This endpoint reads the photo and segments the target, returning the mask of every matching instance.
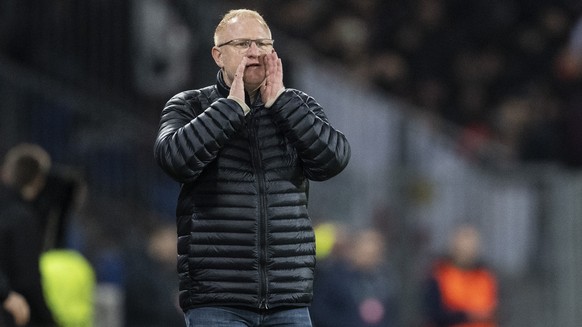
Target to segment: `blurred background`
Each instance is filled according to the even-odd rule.
[[[446,251],[450,231],[462,222],[478,226],[482,236],[482,257],[498,273],[500,284],[500,320],[502,326],[577,326],[582,319],[582,112],[582,6],[580,0],[305,0],[207,1],[175,0],[1,0],[0,9],[0,155],[19,142],[38,143],[50,153],[55,165],[48,191],[60,207],[59,246],[73,248],[84,254],[95,268],[98,283],[97,326],[131,326],[126,318],[141,307],[126,301],[125,294],[173,294],[173,247],[163,252],[175,239],[160,234],[172,225],[179,186],[163,174],[154,162],[152,149],[160,112],[167,100],[177,92],[213,84],[218,70],[210,56],[214,28],[226,10],[245,7],[261,11],[271,26],[277,50],[283,61],[286,86],[305,90],[323,106],[332,124],[346,134],[352,146],[351,163],[341,175],[324,183],[312,183],[310,210],[315,224],[337,224],[380,230],[386,240],[386,258],[394,268],[396,326],[420,326],[422,281],[432,257]],[[145,274],[140,285],[131,285],[138,274]]]

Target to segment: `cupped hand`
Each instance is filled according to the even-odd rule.
[[[264,83],[260,86],[260,91],[263,103],[267,104],[271,104],[275,101],[278,94],[280,90],[284,88],[283,81],[283,72],[281,59],[280,59],[275,51],[271,53],[263,56],[263,66],[264,64],[266,74]]]
[[[244,101],[245,97],[244,83],[243,79],[247,61],[248,59],[247,57],[243,57],[237,68],[231,85],[230,90],[229,96],[232,96]]]

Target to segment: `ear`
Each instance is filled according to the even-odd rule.
[[[213,48],[212,46],[211,53],[212,57],[219,68],[223,68],[224,65],[222,59],[222,54],[220,50],[215,46]]]

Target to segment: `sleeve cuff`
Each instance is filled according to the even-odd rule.
[[[245,116],[250,112],[250,107],[242,100],[237,97],[233,96],[228,96],[228,100],[229,99],[236,101],[241,107]]]
[[[265,105],[266,108],[270,108],[278,98],[285,90],[285,88],[281,88],[277,93],[275,97],[268,101]]]

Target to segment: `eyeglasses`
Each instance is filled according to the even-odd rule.
[[[261,50],[269,50],[274,45],[274,40],[270,39],[234,39],[217,45],[217,47],[221,47],[226,45],[230,45],[239,50],[245,50],[251,47],[251,44],[254,42],[257,47]]]

